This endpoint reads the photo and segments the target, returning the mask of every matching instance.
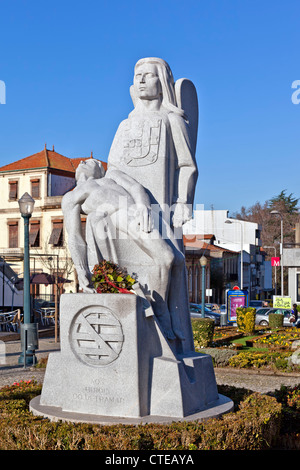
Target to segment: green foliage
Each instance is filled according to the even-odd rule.
[[[287,402],[288,406],[298,411],[300,411],[300,385],[298,385],[289,390],[289,391],[287,395]]]
[[[253,450],[260,450],[272,447],[277,441],[280,420],[281,406],[274,397],[268,397],[257,393],[253,394],[232,393],[239,399],[239,406],[236,412],[229,413],[218,419],[210,419],[203,422],[179,422],[166,425],[158,424],[149,424],[136,426],[130,425],[119,425],[105,426],[77,423],[52,422],[44,418],[33,416],[29,411],[28,406],[29,400],[41,392],[41,386],[33,382],[17,384],[0,389],[0,412],[1,416],[0,427],[1,438],[0,443],[0,450],[155,450]]]
[[[255,320],[256,310],[255,308],[245,307],[241,307],[236,309],[238,330],[250,335],[255,331]]]
[[[208,347],[212,343],[214,334],[214,320],[210,318],[192,318],[192,326],[194,339],[195,349],[203,348]]]
[[[116,264],[105,260],[102,261],[102,262],[96,265],[93,270],[92,282],[94,287],[98,293],[132,293],[132,286],[135,284],[136,280],[134,277],[129,275],[125,269],[123,269]]]
[[[272,394],[282,406],[282,411],[280,433],[280,448],[291,450],[300,450],[300,385],[292,387],[288,386],[281,386],[280,390],[275,390]]]
[[[282,328],[283,326],[283,322],[284,318],[283,314],[274,313],[270,313],[269,316],[269,326],[271,329]]]
[[[254,345],[258,345],[258,347],[262,347],[283,348],[287,348],[289,349],[293,341],[300,339],[300,331],[296,328],[284,328],[284,329],[272,332],[272,333],[265,336],[255,338],[253,342]]]
[[[286,190],[282,190],[279,194],[280,195],[275,196],[268,201],[268,205],[270,210],[274,210],[278,209],[278,205],[280,209],[284,208],[284,211],[290,214],[298,214],[298,207],[297,207],[299,200],[299,198],[297,198],[293,197],[293,193],[287,196],[286,194]]]
[[[267,366],[276,369],[286,369],[288,366],[288,357],[290,357],[292,353],[290,352],[273,351],[267,352],[256,352],[248,351],[246,352],[241,352],[234,356],[229,359],[229,364],[231,367],[246,368],[259,368]]]

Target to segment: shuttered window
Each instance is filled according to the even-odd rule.
[[[16,181],[9,181],[9,200],[17,200],[18,198],[18,182]]]
[[[40,180],[38,179],[33,179],[35,180],[31,180],[31,196],[35,199],[40,198]]]
[[[54,246],[63,246],[63,221],[61,220],[53,221],[52,222],[52,230],[51,235],[49,240],[49,244],[51,244]]]
[[[30,246],[35,247],[39,247],[40,245],[40,221],[33,221],[30,223],[29,234],[29,242]]]
[[[10,248],[17,248],[18,246],[18,222],[16,221],[12,222],[8,222],[8,235],[9,239],[8,246]]]

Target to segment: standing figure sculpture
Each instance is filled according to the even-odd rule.
[[[192,82],[186,79],[174,80],[169,65],[161,58],[143,58],[136,63],[134,74],[134,82],[130,90],[134,109],[118,128],[109,154],[107,176],[111,170],[116,168],[129,175],[144,187],[150,198],[154,218],[158,224],[161,219],[170,227],[169,235],[162,234],[176,250],[184,252],[181,226],[191,218],[196,183],[198,175],[195,157],[198,123],[198,104],[196,91]],[[169,294],[167,300],[175,329],[183,330],[187,348],[193,348],[193,341],[190,327],[186,273],[186,268],[176,266],[170,272]],[[119,262],[125,265],[128,261],[119,251]],[[158,315],[155,295],[152,294],[154,312]],[[151,280],[149,280],[149,287],[151,292]]]
[[[172,73],[167,63],[159,58],[146,58],[138,61],[135,67],[134,82],[130,90],[134,107],[128,118],[120,124],[112,144],[108,159],[108,170],[102,179],[93,174],[84,185],[82,180],[88,180],[82,164],[78,170],[76,189],[65,196],[62,205],[69,234],[69,245],[74,263],[79,266],[79,285],[85,291],[91,289],[87,282],[89,272],[102,259],[113,261],[138,276],[138,281],[145,295],[151,303],[154,312],[161,325],[166,337],[170,340],[177,339],[184,342],[187,350],[193,350],[193,341],[190,323],[186,271],[181,226],[191,218],[195,187],[198,173],[195,159],[198,119],[197,95],[193,85],[188,79],[181,79],[174,84]],[[78,252],[78,232],[74,228],[74,218],[71,214],[76,213],[79,221],[80,211],[87,214],[85,262],[74,262]],[[136,215],[131,211],[132,206],[143,199],[142,219],[153,213],[154,228],[141,236],[130,220],[130,213],[135,221]],[[124,195],[126,209],[120,201]]]

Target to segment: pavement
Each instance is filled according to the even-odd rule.
[[[45,368],[38,368],[33,366],[29,367],[24,367],[23,365],[17,364],[21,353],[21,343],[18,334],[15,334],[15,340],[14,338],[14,334],[6,335],[0,332],[0,388],[7,385],[11,385],[15,382],[30,380],[35,380],[39,383],[43,383]],[[39,348],[35,352],[37,363],[42,358],[48,357],[49,353],[61,350],[60,349],[60,344],[59,339],[56,340],[52,331],[50,330],[48,336],[46,331],[42,331],[42,337],[39,337],[38,344],[39,342]]]
[[[280,389],[281,385],[292,386],[300,384],[300,373],[276,373],[258,370],[258,371],[228,368],[215,368],[215,372],[216,380],[218,385],[228,385],[262,393],[272,392],[276,389]],[[16,333],[8,335],[0,332],[0,388],[7,385],[11,385],[15,382],[30,380],[35,380],[39,383],[43,383],[45,368],[27,367],[17,364],[21,353],[21,345],[19,337]],[[38,362],[41,358],[46,358],[51,352],[60,351],[60,343],[59,338],[55,339],[53,330],[45,331],[39,332],[39,348],[35,352],[36,357]]]

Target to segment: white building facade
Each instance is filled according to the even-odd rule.
[[[261,248],[262,244],[260,237],[261,230],[261,226],[256,223],[229,218],[227,210],[195,210],[193,219],[184,225],[183,229],[184,235],[199,234],[213,234],[215,237],[215,245],[231,251],[239,253],[238,258],[238,276],[239,288],[243,282],[243,288],[248,290],[250,300],[268,298],[269,293],[272,289],[272,273],[271,262],[265,260],[264,253]],[[243,276],[241,276],[241,267],[243,264]],[[226,263],[230,263],[230,259],[226,259]],[[224,273],[226,270],[226,266],[224,266]]]

